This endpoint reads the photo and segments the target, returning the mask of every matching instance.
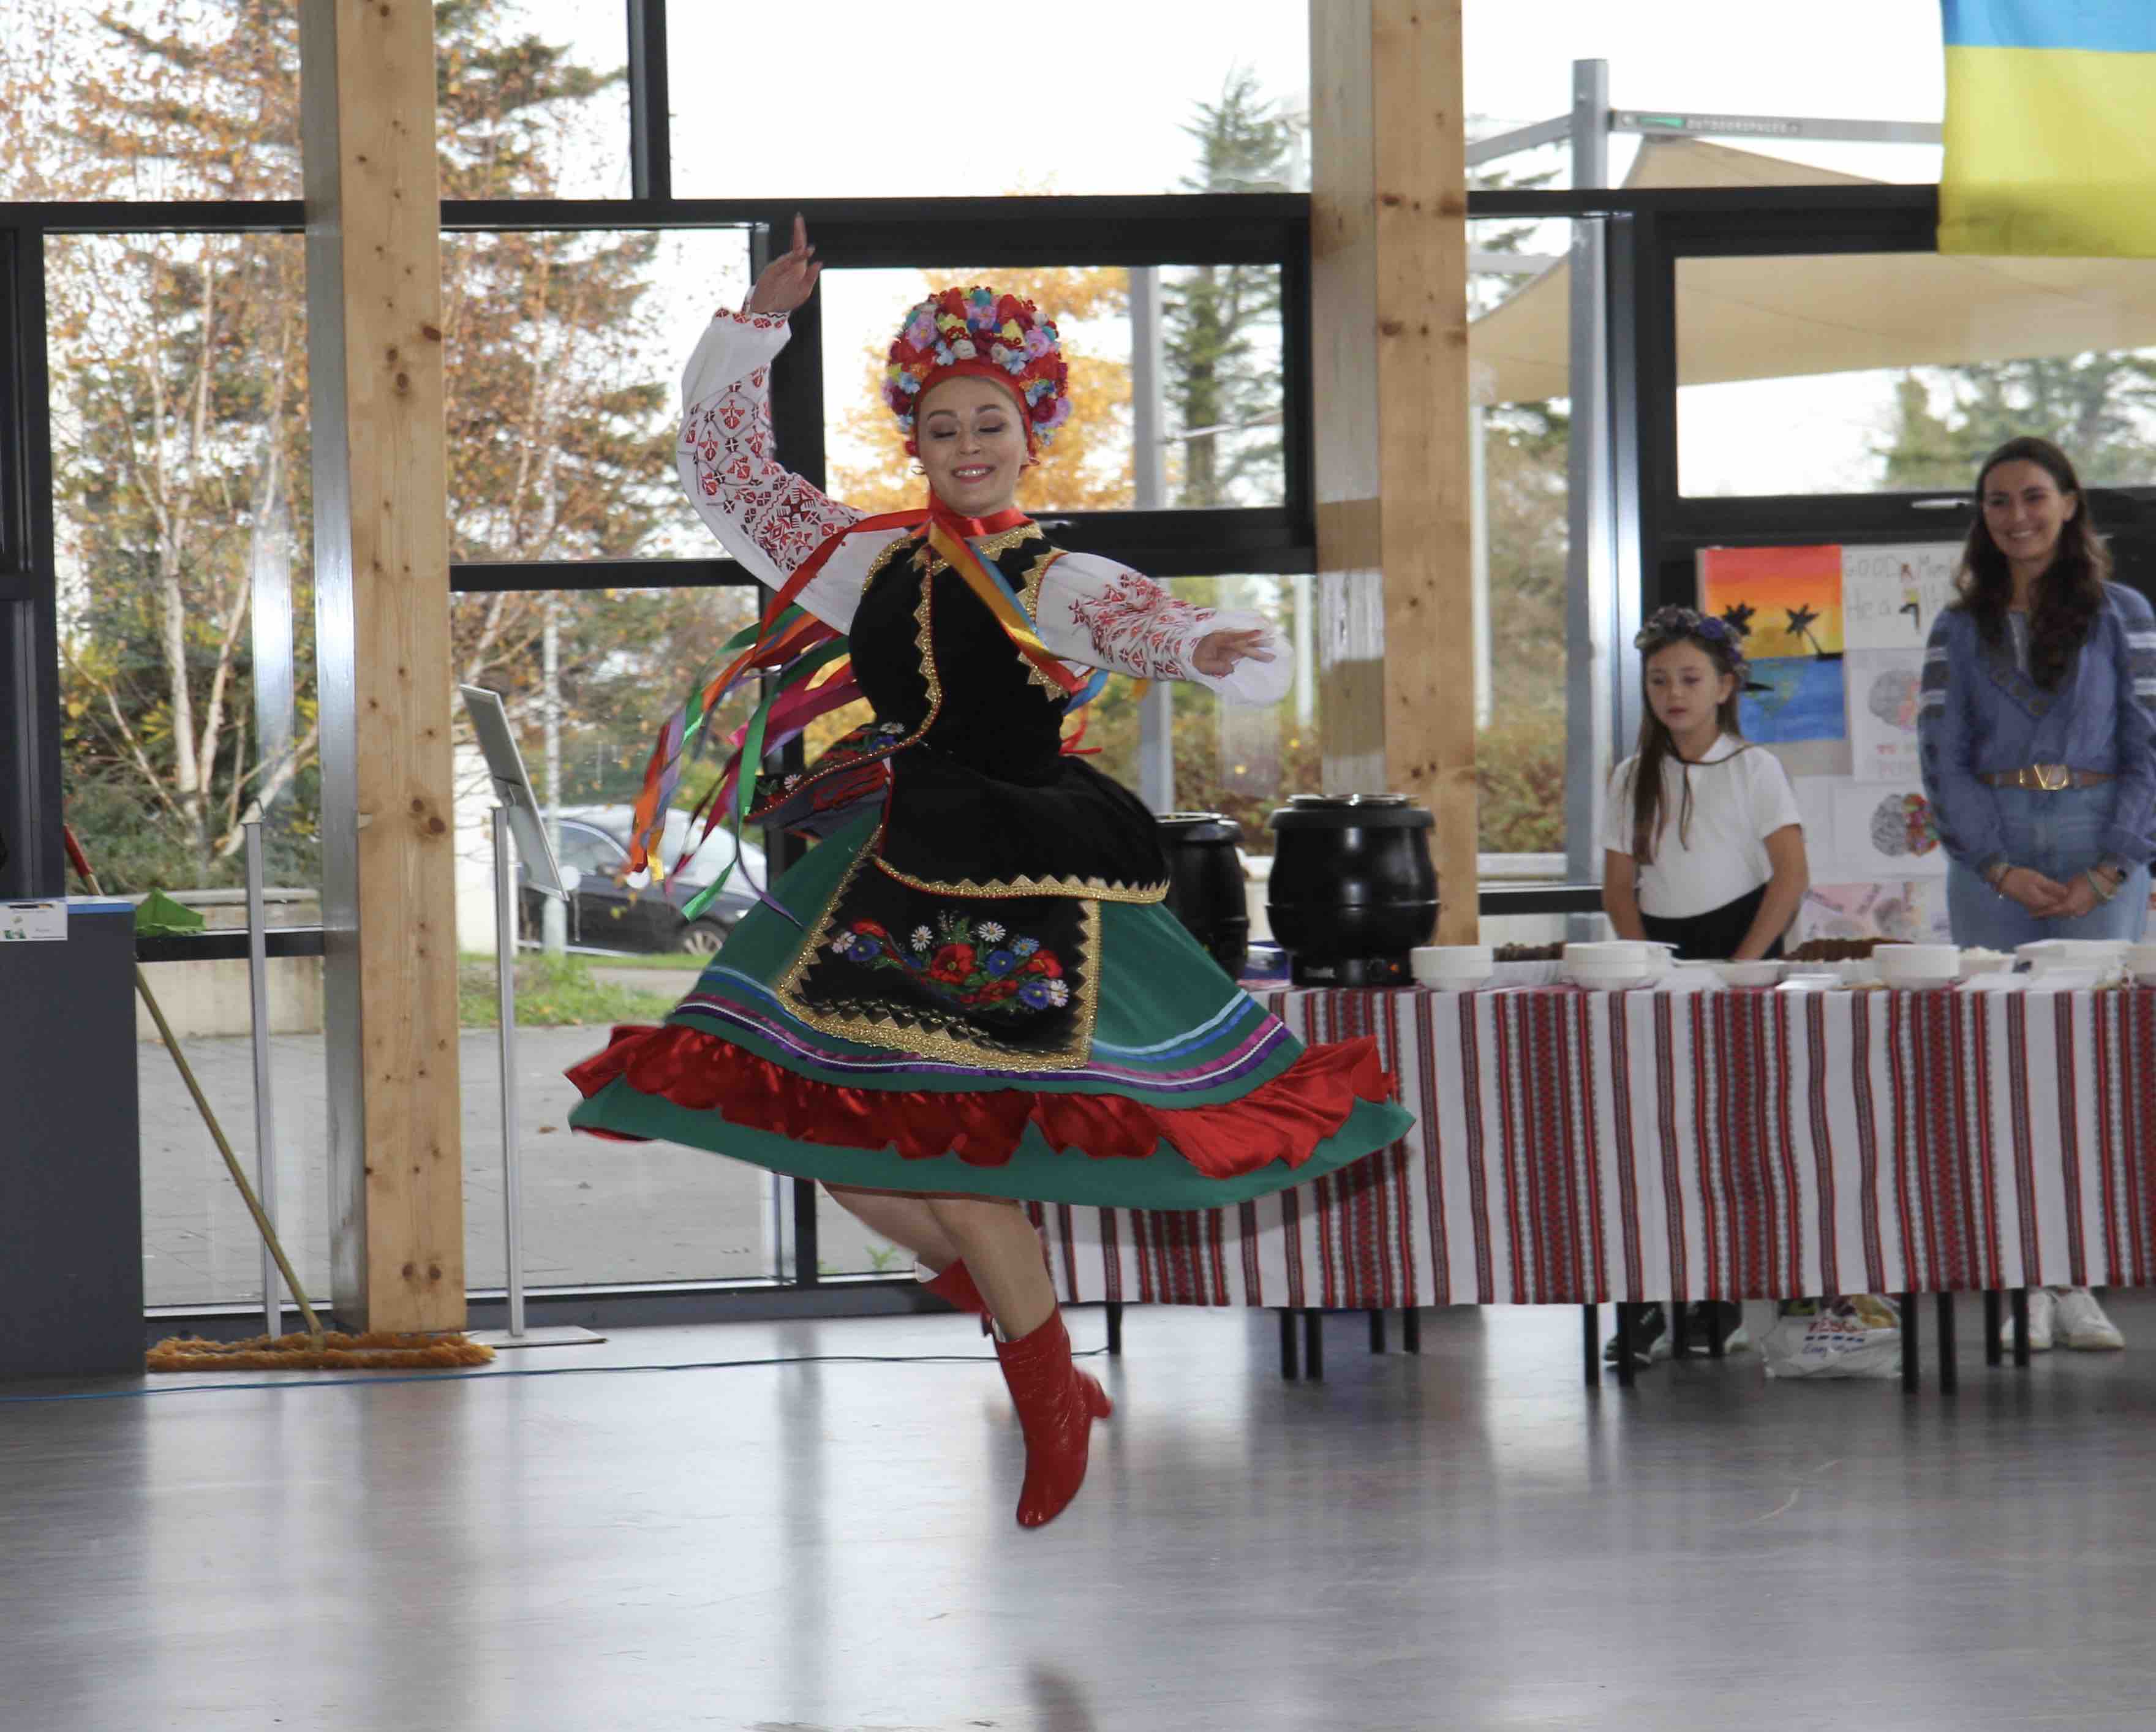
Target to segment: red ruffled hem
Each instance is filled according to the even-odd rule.
[[[1392,1086],[1371,1038],[1307,1048],[1290,1068],[1236,1101],[1184,1109],[1155,1108],[1120,1095],[1000,1089],[957,1092],[870,1089],[819,1082],[686,1025],[616,1027],[610,1046],[566,1073],[588,1099],[619,1078],[639,1092],[793,1140],[864,1150],[894,1149],[908,1160],[955,1154],[972,1166],[1006,1164],[1033,1123],[1053,1148],[1081,1150],[1094,1159],[1143,1159],[1164,1139],[1209,1179],[1234,1179],[1278,1161],[1294,1169],[1342,1125],[1358,1102],[1390,1099]],[[595,1130],[589,1133],[624,1141],[642,1140]]]

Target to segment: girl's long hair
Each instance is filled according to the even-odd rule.
[[[2025,436],[2009,440],[1984,459],[1974,486],[1976,515],[1966,540],[1958,578],[1958,607],[1970,616],[1984,643],[1995,648],[2005,642],[2014,586],[2009,560],[1992,536],[1983,509],[1985,480],[1994,468],[2011,461],[2030,461],[2048,472],[2061,492],[2078,501],[2074,515],[2063,525],[2053,561],[2033,587],[2029,623],[2030,677],[2040,688],[2054,689],[2066,674],[2102,607],[2104,582],[2111,574],[2111,557],[2095,527],[2074,466],[2063,451],[2046,439]]]
[[[1666,607],[1656,612],[1635,639],[1641,654],[1641,684],[1644,699],[1647,661],[1661,651],[1680,643],[1691,643],[1710,656],[1719,675],[1733,675],[1737,683],[1716,711],[1719,733],[1742,740],[1738,700],[1746,684],[1746,665],[1735,632],[1720,619],[1705,618],[1688,609]],[[1650,701],[1644,701],[1630,792],[1632,816],[1632,855],[1638,866],[1651,863],[1666,817],[1664,807],[1664,766],[1673,758],[1684,764],[1670,731],[1656,714]],[[1693,803],[1688,767],[1684,775],[1677,822],[1679,847],[1686,847]]]

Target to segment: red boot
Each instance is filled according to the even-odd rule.
[[[1020,1422],[1026,1448],[1026,1468],[1016,1515],[1020,1526],[1037,1528],[1055,1519],[1076,1494],[1086,1473],[1089,1432],[1093,1420],[1107,1418],[1113,1407],[1096,1379],[1074,1367],[1069,1340],[1059,1312],[1055,1312],[1030,1334],[1013,1341],[998,1340],[996,1349]]]
[[[963,1261],[953,1263],[922,1285],[958,1310],[985,1316],[989,1309]]]

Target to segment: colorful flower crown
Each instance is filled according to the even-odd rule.
[[[1029,452],[1049,443],[1070,414],[1066,367],[1055,326],[1029,300],[978,286],[965,290],[947,289],[912,307],[889,351],[883,394],[905,436],[908,453],[917,454],[915,431],[918,397],[945,377],[963,374],[993,379],[1010,392],[1024,412]]]
[[[1690,640],[1698,643],[1723,666],[1725,671],[1743,676],[1748,666],[1739,633],[1728,621],[1682,607],[1671,605],[1656,609],[1635,635],[1635,648],[1648,655],[1679,641]]]

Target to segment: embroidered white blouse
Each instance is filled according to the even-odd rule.
[[[833,500],[778,461],[769,404],[769,370],[789,336],[784,315],[721,312],[708,325],[686,365],[683,387],[685,412],[676,458],[682,485],[698,513],[733,557],[762,583],[777,589],[834,532],[869,515]],[[1191,680],[1241,705],[1270,705],[1285,695],[1293,679],[1293,658],[1282,633],[1255,612],[1204,608],[1182,601],[1136,571],[1099,555],[1072,551],[1055,561],[1040,582],[1035,631],[1052,654],[1076,666],[1110,669],[1141,678]],[[848,629],[871,566],[884,549],[911,531],[897,529],[851,536],[840,544],[798,597],[806,609],[841,632]],[[1198,643],[1214,631],[1260,629],[1271,662],[1244,658],[1225,676],[1206,675],[1193,664]]]

